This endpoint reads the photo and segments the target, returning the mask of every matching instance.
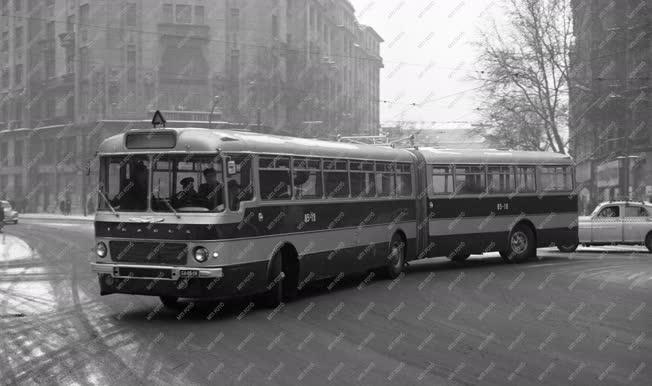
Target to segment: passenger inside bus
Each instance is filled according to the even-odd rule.
[[[224,205],[223,192],[223,185],[218,180],[217,171],[213,168],[206,168],[203,172],[206,182],[199,187],[198,194],[200,200],[203,200],[203,203],[207,209],[212,210]]]
[[[117,196],[114,200],[121,210],[147,210],[148,170],[144,163],[139,162],[132,165],[133,176],[130,179],[125,181],[127,183],[121,188],[122,194]]]
[[[194,187],[194,178],[190,177],[185,177],[180,182],[182,188],[175,196],[173,200],[172,204],[175,208],[190,207],[197,205],[199,199],[198,194]]]

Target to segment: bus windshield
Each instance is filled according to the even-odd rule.
[[[222,157],[188,155],[178,156],[163,155],[147,156],[104,156],[101,161],[100,182],[100,210],[112,210],[134,212],[144,212],[150,209],[157,212],[220,212],[225,210],[224,199],[224,175]],[[152,180],[148,182],[151,171]]]

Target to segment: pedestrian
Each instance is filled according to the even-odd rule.
[[[2,229],[4,225],[4,218],[5,220],[4,213],[4,209],[1,205],[0,207],[0,233],[2,233]]]
[[[71,210],[72,202],[70,198],[68,197],[66,200],[66,215],[71,215]]]
[[[65,215],[66,215],[66,204],[64,200],[61,200],[59,204],[59,208],[62,214]]]

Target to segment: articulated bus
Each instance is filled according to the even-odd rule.
[[[292,299],[309,281],[371,271],[388,278],[398,278],[408,261],[441,256],[460,262],[475,254],[496,251],[508,262],[516,262],[535,256],[537,247],[556,246],[563,251],[572,250],[578,243],[577,213],[573,161],[567,156],[553,153],[486,150],[461,151],[424,148],[406,149],[201,128],[161,128],[148,130],[131,130],[103,141],[98,152],[100,168],[99,206],[95,221],[96,247],[92,270],[98,274],[101,295],[118,293],[158,296],[166,306],[175,306],[179,298],[214,299],[259,295],[271,307]]]

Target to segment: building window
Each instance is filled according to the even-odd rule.
[[[9,40],[8,33],[7,31],[3,31],[2,34],[2,39],[1,46],[0,48],[2,52],[8,52],[9,46]]]
[[[22,0],[14,0],[14,6],[15,12],[21,12],[22,8]]]
[[[205,10],[204,6],[195,6],[195,19],[194,23],[197,24],[202,24],[202,26],[205,22]]]
[[[6,67],[2,69],[2,87],[5,88],[9,87],[10,72],[8,68],[7,69]]]
[[[17,64],[15,67],[15,84],[17,85],[21,85],[23,80],[23,65],[21,64]]]
[[[14,166],[22,167],[23,165],[23,141],[17,140],[14,145]]]
[[[174,23],[174,15],[173,4],[163,4],[162,9],[162,16],[163,22],[168,23]]]
[[[230,12],[231,12],[231,17],[232,21],[231,25],[232,31],[238,31],[239,29],[239,18],[240,12],[238,8],[232,8]]]
[[[4,166],[7,162],[8,152],[8,143],[6,142],[1,142],[0,145],[0,166]],[[4,186],[0,186],[0,188],[4,188],[6,186],[2,185]]]
[[[90,23],[89,4],[85,4],[80,6],[79,13],[79,26],[80,40],[84,42],[88,40],[88,27]]]
[[[191,7],[190,5],[186,5],[178,4],[180,5],[176,5],[176,23],[181,24],[191,24]]]
[[[69,15],[67,18],[66,27],[66,31],[69,32],[74,32],[75,16],[76,15]]]
[[[125,22],[126,26],[131,27],[136,27],[137,25],[137,7],[136,3],[127,3],[126,8],[125,6],[126,11],[126,15]]]
[[[277,15],[272,15],[272,35],[274,38],[278,38],[279,36],[279,28],[278,19]]]
[[[128,71],[127,78],[128,76],[128,81],[136,81],[136,48],[134,45],[130,45],[127,50],[127,63]]]
[[[9,7],[9,0],[2,0],[0,7],[1,7],[1,14],[4,16],[8,15]]]
[[[82,78],[88,76],[89,68],[89,55],[88,48],[86,47],[81,47],[80,50],[80,74]]]
[[[17,27],[16,29],[15,27],[14,43],[16,49],[19,49],[21,46],[22,48],[23,38],[23,27]]]

